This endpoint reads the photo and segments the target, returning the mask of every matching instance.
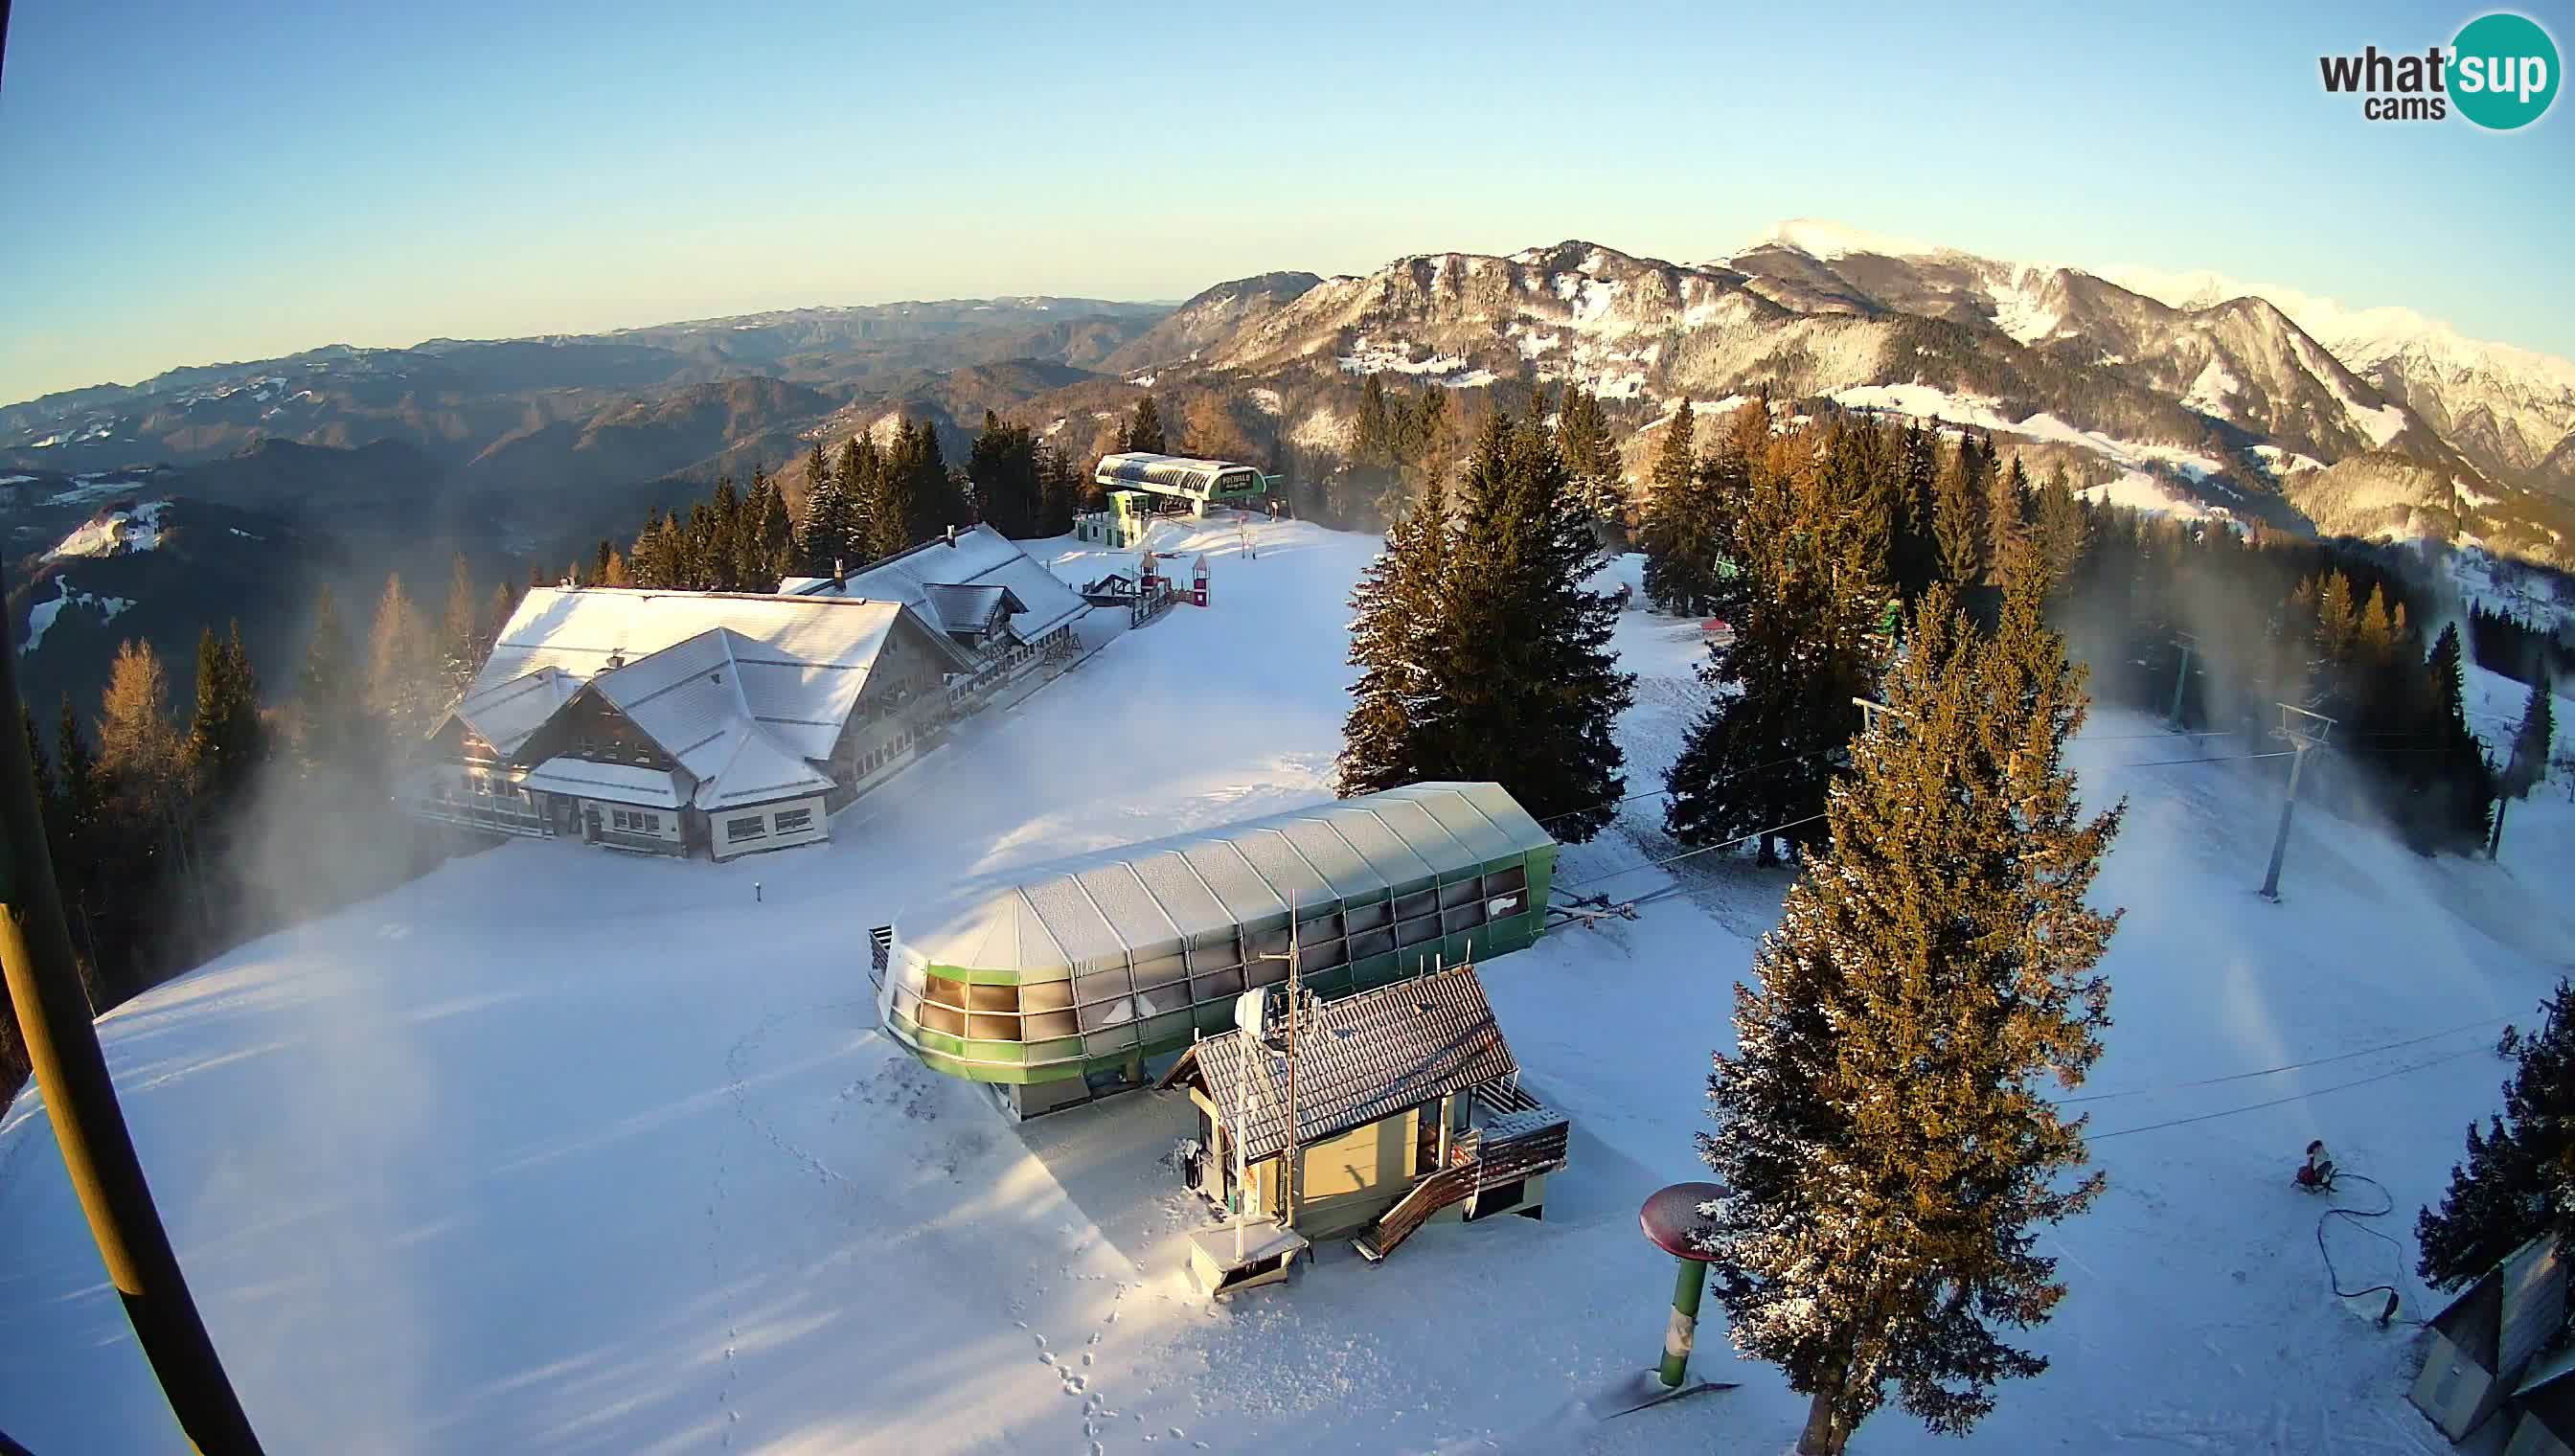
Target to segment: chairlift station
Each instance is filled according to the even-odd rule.
[[[995,1085],[1010,1112],[1025,1117],[1146,1084],[1146,1060],[1234,1026],[1236,999],[1248,988],[1284,982],[1292,935],[1304,986],[1325,999],[1526,947],[1540,936],[1558,846],[1498,783],[1419,783],[971,881],[873,931],[880,1011],[885,1027],[934,1070]]]

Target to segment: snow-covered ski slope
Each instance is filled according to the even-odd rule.
[[[1771,1369],[1729,1362],[1712,1301],[1696,1368],[1745,1387],[1596,1425],[1574,1403],[1657,1354],[1672,1272],[1634,1221],[1645,1192],[1692,1175],[1707,1052],[1730,1039],[1730,990],[1776,911],[1784,874],[1698,860],[1598,883],[1640,895],[1683,875],[1692,892],[1489,964],[1487,985],[1532,1087],[1574,1114],[1571,1169],[1549,1182],[1546,1218],[1428,1228],[1380,1267],[1333,1247],[1296,1282],[1212,1309],[1185,1286],[1182,1234],[1205,1218],[1162,1160],[1185,1127],[1173,1103],[1142,1094],[1012,1127],[972,1087],[925,1072],[872,1025],[865,930],[956,875],[1232,820],[1324,797],[1343,703],[1346,594],[1376,543],[1294,524],[1259,532],[1259,559],[1237,560],[1231,528],[1167,543],[1213,556],[1215,599],[1133,634],[837,821],[832,844],[714,866],[519,842],[460,861],[381,899],[235,951],[101,1023],[139,1144],[216,1340],[272,1453],[497,1452],[1785,1451],[1803,1411]],[[2194,751],[2134,716],[2100,714],[2076,753],[2132,810],[2099,888],[2130,911],[2109,956],[2117,1024],[2089,1093],[2110,1190],[2093,1213],[2047,1237],[2073,1292],[2037,1343],[2055,1368],[2007,1390],[1970,1450],[2420,1452],[2438,1441],[2402,1401],[2409,1341],[2349,1315],[2325,1290],[2312,1201],[2287,1182],[2311,1135],[2395,1192],[2401,1240],[2504,1074],[2490,1044],[2575,956],[2563,867],[2575,830],[2560,783],[2513,811],[2503,865],[2424,859],[2319,814],[2301,820],[2279,907],[2255,897],[2274,802],[2228,764],[2117,768]],[[34,1095],[0,1121],[0,1427],[41,1453],[169,1451],[176,1439],[93,1251]],[[1644,682],[1626,728],[1633,792],[1654,786],[1697,700],[1695,628],[1630,613],[1619,641]],[[1653,799],[1628,805],[1630,828],[1566,853],[1571,881],[1663,854]],[[2329,1235],[2348,1279],[2395,1280],[2422,1314],[2407,1257],[2338,1225]],[[1857,1438],[1870,1453],[1959,1450],[1890,1411]],[[2319,1092],[2174,1128],[2124,1130]],[[1097,554],[1059,564],[1076,581],[1106,569]],[[2287,1073],[2175,1085],[2335,1056]]]

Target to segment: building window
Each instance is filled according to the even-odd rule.
[[[781,834],[806,831],[811,825],[812,811],[809,807],[778,812],[774,817],[775,830]]]
[[[726,827],[729,840],[738,841],[766,836],[767,829],[765,817],[759,814],[729,818]]]

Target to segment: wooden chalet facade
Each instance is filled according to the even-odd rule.
[[[521,603],[473,685],[430,735],[426,764],[405,774],[398,797],[415,815],[484,832],[568,838],[631,851],[728,857],[826,840],[829,815],[901,771],[1012,683],[1070,662],[1082,599],[999,536],[976,545],[985,556],[1016,558],[1015,584],[921,594],[931,609],[852,593],[725,594],[598,588],[534,589]]]
[[[1186,1087],[1198,1114],[1201,1155],[1192,1161],[1192,1186],[1224,1210],[1233,1210],[1240,1190],[1245,1213],[1271,1224],[1286,1223],[1306,1240],[1349,1236],[1368,1259],[1379,1259],[1426,1222],[1475,1220],[1504,1211],[1541,1217],[1546,1177],[1566,1165],[1569,1120],[1518,1090],[1518,1069],[1470,965],[1460,965],[1316,1005],[1297,1037],[1296,1176],[1285,1178],[1288,1139],[1287,1057],[1238,1030],[1196,1041],[1162,1079],[1163,1087]],[[1238,1147],[1249,1171],[1238,1191],[1235,1169]]]

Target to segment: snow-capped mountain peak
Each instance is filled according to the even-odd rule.
[[[1823,219],[1799,218],[1780,222],[1743,245],[1738,254],[1769,246],[1785,246],[1823,262],[1862,254],[1901,258],[1939,255],[1956,251],[1927,243],[1871,231]]]

